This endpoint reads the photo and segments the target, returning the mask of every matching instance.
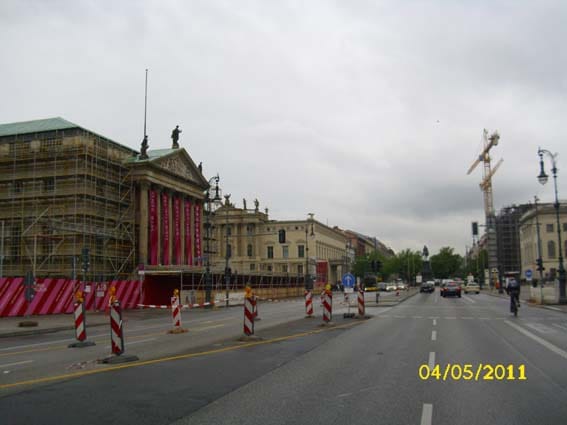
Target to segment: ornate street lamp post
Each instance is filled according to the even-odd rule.
[[[557,154],[553,154],[547,150],[539,148],[538,150],[538,154],[540,158],[540,173],[538,176],[538,181],[544,186],[548,180],[548,175],[545,173],[543,157],[545,153],[551,160],[552,166],[552,172],[554,180],[555,201],[554,206],[556,214],[557,233],[558,237],[559,251],[559,268],[558,272],[559,276],[559,304],[567,304],[566,289],[566,281],[565,270],[563,260],[563,251],[561,234],[560,211],[560,205],[558,197],[557,180],[557,173],[556,160]]]
[[[211,226],[210,219],[213,212],[212,209],[212,204],[216,204],[221,201],[218,184],[220,179],[218,174],[209,180],[209,186],[211,186],[214,181],[215,187],[214,185],[215,196],[211,199],[209,190],[208,189],[205,195],[205,201],[208,207],[208,211],[206,215],[205,229],[206,233],[206,252],[205,263],[206,267],[205,272],[205,302],[209,303],[211,302],[212,280],[210,269],[210,261],[211,249],[210,245],[211,233]]]

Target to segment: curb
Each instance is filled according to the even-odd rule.
[[[11,337],[25,336],[36,335],[51,333],[68,330],[75,330],[74,326],[61,326],[59,327],[47,328],[30,330],[20,331],[16,331],[4,333],[0,333],[0,338]],[[98,327],[108,325],[107,323],[102,323],[98,324],[89,324],[88,326],[89,328],[94,327]]]
[[[552,311],[559,312],[566,314],[567,314],[567,310],[565,310],[549,305],[543,305],[530,302],[529,300],[521,299],[522,302],[527,305],[533,307],[540,308]],[[486,294],[491,296],[496,297],[503,299],[508,299],[508,297],[507,296],[503,296],[498,294],[486,293]]]

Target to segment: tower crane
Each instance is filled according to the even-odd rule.
[[[484,164],[483,178],[479,186],[484,195],[484,206],[486,223],[488,266],[491,272],[491,282],[494,285],[498,279],[498,261],[496,231],[496,218],[493,201],[492,178],[502,163],[502,158],[492,169],[491,164],[490,150],[494,147],[498,145],[500,137],[497,131],[488,136],[488,130],[484,129],[483,136],[484,148],[478,157],[473,163],[467,172],[469,176],[481,162]],[[498,291],[502,292],[501,284]]]

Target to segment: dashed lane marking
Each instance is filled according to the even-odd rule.
[[[421,419],[420,425],[431,425],[432,421],[432,417],[433,405],[431,404],[423,404],[422,414]]]
[[[0,369],[12,366],[20,365],[24,364],[28,364],[33,362],[33,360],[26,360],[28,361],[23,361],[12,363],[4,364],[0,365]]]
[[[432,332],[431,339],[432,341],[436,341],[437,339],[437,331],[433,330]]]
[[[430,352],[429,354],[428,365],[431,371],[435,366],[435,352]]]
[[[436,326],[437,324],[437,320],[435,319],[433,319],[433,326]]]

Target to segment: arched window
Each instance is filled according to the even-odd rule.
[[[551,259],[555,259],[556,257],[556,251],[555,242],[553,241],[548,241],[547,247],[548,249],[548,258]]]
[[[252,244],[248,244],[247,247],[247,255],[248,257],[252,257],[253,255],[253,248]]]

